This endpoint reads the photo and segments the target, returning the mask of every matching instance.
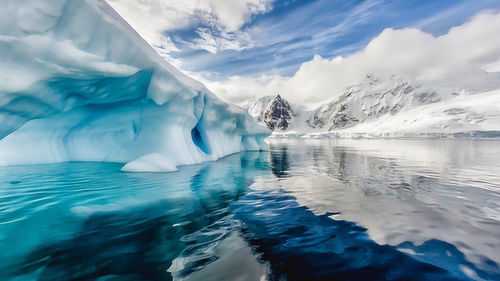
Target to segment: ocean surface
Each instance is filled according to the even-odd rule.
[[[175,173],[120,173],[121,163],[73,163],[27,166],[0,167],[0,280],[179,280],[220,281],[307,280],[500,280],[500,141],[455,140],[272,140],[269,151],[234,154],[215,162],[182,167]]]

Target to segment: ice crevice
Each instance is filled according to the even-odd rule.
[[[103,0],[7,0],[0,12],[0,134],[0,165],[36,164],[72,161],[103,161],[124,163],[123,171],[159,172],[176,170],[179,165],[193,164],[216,159],[241,150],[265,148],[264,138],[269,134],[268,130],[256,124],[246,110],[223,102],[200,83],[191,79],[166,62]]]

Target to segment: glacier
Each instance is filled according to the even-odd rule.
[[[214,160],[239,151],[266,149],[264,139],[270,131],[256,124],[245,109],[221,101],[202,84],[183,74],[163,59],[103,0],[4,0],[0,13],[0,165],[36,164],[75,161],[97,161],[125,163],[123,171],[163,172],[176,170],[177,166]]]

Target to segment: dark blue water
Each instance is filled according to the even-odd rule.
[[[230,156],[216,162],[182,167],[177,173],[155,174],[121,173],[119,164],[101,163],[74,163],[0,168],[0,280],[299,280],[500,280],[500,141],[439,140],[423,141],[397,140],[383,141],[375,140],[317,141],[274,141],[268,152],[247,152]]]

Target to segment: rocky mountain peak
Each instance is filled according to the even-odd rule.
[[[265,125],[271,130],[277,130],[275,129],[285,130],[289,127],[289,123],[291,119],[295,116],[295,114],[289,103],[278,94],[275,98],[273,98],[266,108],[264,112],[262,120]]]

